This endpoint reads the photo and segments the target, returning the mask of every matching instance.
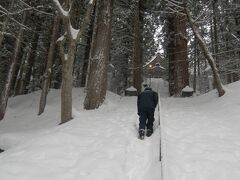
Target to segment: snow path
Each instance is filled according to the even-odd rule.
[[[209,93],[198,97],[190,98],[162,98],[164,127],[164,150],[166,150],[164,156],[164,179],[169,180],[211,180],[215,179],[220,180],[240,180],[240,124],[239,120],[240,114],[239,110],[240,100],[239,96],[240,82],[228,86],[227,94],[220,98],[216,95],[215,90]]]
[[[153,135],[143,141],[137,138],[138,117],[136,113],[136,97],[121,97],[108,93],[107,100],[100,109],[89,111],[84,110],[82,106],[85,97],[82,89],[73,89],[73,108],[74,120],[59,126],[60,104],[60,91],[52,89],[49,95],[46,110],[42,116],[36,116],[40,92],[36,92],[29,95],[19,96],[10,99],[6,118],[0,122],[0,148],[7,150],[0,154],[0,177],[4,180],[120,180],[161,180],[161,164],[159,160],[159,145],[160,129],[156,126],[159,122],[155,121],[155,131]],[[219,99],[215,91],[201,96],[189,98],[171,98],[167,97],[168,92],[167,85],[161,80],[152,79],[152,87],[155,89],[160,86],[161,102],[161,116],[163,160],[163,180],[240,180],[240,174],[240,110],[240,98],[239,94],[240,82],[233,83],[226,87],[228,93]],[[156,120],[158,116],[156,112]]]
[[[7,151],[0,154],[0,177],[4,180],[78,180],[136,180],[160,180],[159,144],[159,129],[157,128],[152,136],[142,141],[137,138],[138,117],[136,113],[136,97],[125,97],[121,99],[117,96],[109,93],[106,103],[99,110],[85,111],[80,105],[83,101],[83,92],[78,89],[74,89],[74,120],[57,127],[56,125],[59,121],[59,91],[51,91],[47,108],[45,114],[39,117],[35,115],[39,96],[39,92],[27,96],[19,96],[10,100],[8,112],[6,118],[0,124],[0,146]]]

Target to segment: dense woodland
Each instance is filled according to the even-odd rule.
[[[68,122],[72,117],[72,87],[84,87],[86,94],[84,105],[85,109],[96,109],[103,103],[107,89],[122,96],[126,88],[133,86],[140,93],[144,79],[142,73],[143,65],[153,57],[156,53],[160,52],[163,60],[161,65],[166,69],[163,78],[169,82],[169,92],[171,96],[180,96],[183,88],[188,85],[192,87],[197,94],[202,94],[216,87],[219,96],[224,95],[225,91],[222,85],[240,80],[240,2],[236,0],[203,0],[199,1],[189,0],[81,0],[0,0],[0,121],[4,118],[9,97],[30,93],[34,91],[41,91],[41,97],[39,101],[39,115],[43,114],[50,88],[61,89],[61,123]]]

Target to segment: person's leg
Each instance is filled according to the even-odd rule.
[[[154,111],[156,110],[152,109],[148,109],[147,114],[147,118],[148,120],[146,125],[147,127],[147,136],[151,136],[153,132],[153,128],[154,118]]]
[[[144,110],[140,110],[139,113],[139,131],[141,129],[145,130],[147,118],[147,112]]]
[[[139,120],[139,137],[140,139],[144,139],[145,131],[147,116],[147,114],[145,110],[141,110],[140,112],[139,110],[139,117],[140,115]]]

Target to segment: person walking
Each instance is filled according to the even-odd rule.
[[[147,128],[146,136],[149,137],[151,136],[153,132],[153,128],[154,116],[155,109],[158,103],[158,94],[149,87],[145,87],[144,91],[139,94],[137,100],[137,107],[139,118],[139,137],[140,139],[144,139],[145,133],[145,129]]]

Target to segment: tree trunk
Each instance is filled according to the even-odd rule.
[[[68,54],[64,55],[63,45],[60,45],[61,51],[61,57],[63,66],[62,69],[63,72],[62,77],[61,99],[61,124],[66,122],[72,119],[72,91],[73,75],[72,77],[74,58],[75,60],[76,45],[76,41],[72,39],[70,41],[69,39]],[[65,57],[66,55],[67,57],[67,58]]]
[[[137,90],[138,93],[142,92],[141,91],[141,87],[142,79],[141,75],[142,63],[142,56],[141,43],[140,20],[140,0],[135,0],[134,3],[134,7],[133,12],[134,10],[133,19],[133,85]]]
[[[205,57],[210,65],[213,72],[214,79],[216,84],[216,87],[218,91],[219,97],[224,95],[225,94],[225,90],[223,88],[217,69],[214,59],[210,52],[208,50],[205,42],[201,36],[197,27],[194,23],[192,18],[190,14],[190,12],[186,5],[185,6],[185,11],[187,15],[188,20],[196,38],[197,38],[199,45],[203,52]]]
[[[188,65],[188,61],[187,52],[188,54],[187,47],[186,28],[186,16],[180,15],[176,17],[175,18],[175,26],[176,24],[175,31],[175,56],[174,54],[175,60],[175,87],[176,85],[175,91],[175,95],[180,97],[182,89],[186,86],[189,85],[189,80]]]
[[[24,66],[23,75],[21,79],[21,80],[18,93],[16,94],[24,94],[28,93],[28,86],[30,83],[32,74],[32,70],[36,53],[35,54],[38,45],[39,37],[40,36],[38,32],[42,31],[41,30],[41,27],[37,26],[35,30],[36,31],[33,35],[32,41],[31,42],[28,48],[28,51]]]
[[[97,108],[104,102],[106,94],[107,84],[107,68],[109,61],[110,50],[111,34],[111,29],[112,7],[112,0],[106,0],[104,1],[98,1],[96,9],[97,11],[95,16],[95,20],[93,34],[91,49],[90,53],[89,72],[87,84],[87,94],[84,103],[84,109],[93,109]]]
[[[87,72],[88,68],[89,60],[89,55],[91,47],[91,43],[93,31],[93,25],[94,21],[93,21],[94,19],[92,18],[90,26],[88,31],[87,40],[87,45],[85,49],[84,59],[83,68],[82,66],[82,71],[81,82],[80,87],[85,87],[86,85]]]
[[[193,82],[193,86],[194,92],[196,92],[197,80],[197,42],[195,41],[197,41],[195,37],[194,40],[194,73]]]
[[[168,41],[167,50],[167,54],[169,62],[169,73],[168,71],[169,77],[169,92],[170,96],[173,96],[175,94],[174,77],[175,77],[174,74],[175,69],[174,62],[174,32],[174,27],[173,22],[174,24],[174,18],[169,16],[167,19],[167,30],[170,37],[169,37]]]
[[[169,67],[169,89],[170,95],[180,96],[181,95],[181,91],[185,86],[189,85],[188,61],[187,58],[187,49],[186,28],[186,18],[184,15],[172,16],[168,17],[168,24],[169,22],[168,29],[170,35],[168,47]]]
[[[46,103],[48,91],[49,91],[50,81],[51,74],[52,70],[51,70],[53,62],[53,57],[56,45],[56,40],[58,31],[59,23],[60,21],[58,16],[55,16],[53,26],[52,35],[49,49],[48,53],[47,62],[46,68],[43,76],[42,91],[39,106],[39,110],[38,115],[41,115],[44,111]]]
[[[238,9],[240,8],[236,8],[236,11],[235,9],[234,14],[235,26],[239,28],[236,28],[235,32],[238,39],[240,39],[240,14],[240,13]],[[236,53],[236,58],[238,59],[237,62],[237,66],[236,64],[237,71],[234,75],[233,80],[234,82],[240,80],[240,70],[239,72],[240,66],[240,51],[238,48],[235,53]],[[233,4],[239,4],[239,1],[237,0],[233,0]]]
[[[218,69],[220,64],[219,63],[218,57],[217,55],[219,51],[218,42],[218,38],[217,23],[217,16],[218,12],[217,3],[218,0],[214,0],[212,4],[213,8],[213,40],[214,38],[213,45],[214,49],[213,54],[214,54],[213,59],[214,57],[216,64],[216,66]]]
[[[12,61],[10,67],[5,84],[5,86],[3,90],[0,95],[0,119],[1,121],[4,117],[6,110],[8,99],[11,89],[14,77],[14,76],[18,62],[19,59],[18,56],[20,48],[22,36],[23,34],[23,27],[21,27],[19,31],[19,33],[16,40],[15,45]],[[26,19],[26,13],[24,13],[22,21],[23,25]]]
[[[85,31],[87,26],[90,23],[92,11],[95,5],[95,0],[89,2],[86,13],[83,20],[81,24],[81,30],[77,30],[72,27],[69,14],[66,16],[62,9],[63,8],[59,6],[59,2],[55,0],[52,1],[55,5],[63,22],[65,33],[63,37],[58,41],[59,45],[60,53],[63,67],[62,68],[62,81],[61,102],[61,124],[67,122],[72,119],[72,94],[73,74],[72,76],[73,70],[73,65],[75,57],[77,42],[77,41],[81,40],[82,36]],[[70,8],[72,5],[70,1],[66,0],[64,5],[69,5]]]

